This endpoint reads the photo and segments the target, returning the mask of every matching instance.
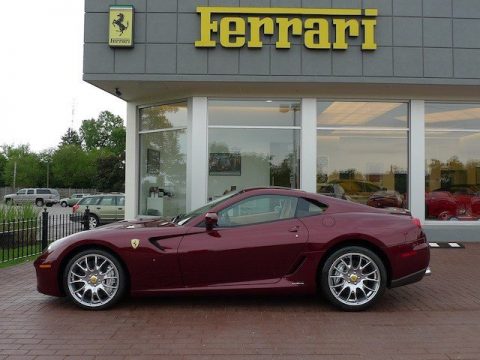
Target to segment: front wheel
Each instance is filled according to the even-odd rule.
[[[122,266],[115,256],[105,251],[98,249],[88,249],[74,256],[68,263],[65,269],[63,276],[64,289],[69,298],[78,306],[84,309],[93,310],[101,310],[112,306],[122,298],[126,288],[126,281],[125,272]]]
[[[323,293],[332,304],[346,311],[359,311],[364,310],[373,305],[381,296],[386,289],[387,275],[385,267],[380,258],[372,251],[362,247],[350,246],[341,249],[329,256],[322,269],[321,278],[321,288]]]
[[[62,203],[61,201],[61,207],[67,207],[68,203],[67,205],[67,202],[63,201]]]

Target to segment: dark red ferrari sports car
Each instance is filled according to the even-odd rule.
[[[77,305],[86,309],[103,309],[113,305],[127,292],[134,296],[157,295],[168,293],[262,293],[306,294],[321,290],[330,302],[345,310],[363,310],[375,303],[386,289],[419,281],[429,272],[429,247],[419,221],[404,211],[389,211],[330,197],[294,190],[278,188],[255,188],[228,194],[188,214],[180,215],[170,220],[154,220],[124,221],[90,231],[79,233],[54,242],[35,262],[39,291],[48,295],[67,296]]]

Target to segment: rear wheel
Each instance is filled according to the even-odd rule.
[[[61,204],[62,207],[67,207],[68,204],[66,203],[68,202],[62,201]]]
[[[364,310],[373,305],[381,296],[386,289],[387,275],[385,267],[380,258],[372,251],[362,247],[350,246],[341,249],[329,256],[322,269],[321,278],[321,284],[322,292],[332,304],[344,310],[351,311],[359,311]]]
[[[97,249],[88,249],[74,256],[66,266],[63,278],[64,288],[67,295],[76,305],[84,309],[95,310],[101,310],[112,306],[121,299],[125,292],[126,286],[126,277],[125,272],[122,266],[115,256],[105,251]]]
[[[89,228],[92,229],[93,229],[99,226],[100,225],[98,217],[95,215],[91,215],[93,214],[89,215]]]
[[[8,198],[5,200],[5,204],[8,205],[12,205],[13,203],[12,199]]]
[[[35,206],[42,207],[44,205],[44,201],[41,199],[37,199],[35,203],[37,205]]]

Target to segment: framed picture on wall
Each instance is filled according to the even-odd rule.
[[[156,175],[160,174],[160,151],[155,150],[151,149],[147,149],[147,168],[146,170],[147,174],[152,175]]]
[[[210,153],[209,158],[209,175],[214,176],[241,176],[241,157],[240,153]]]

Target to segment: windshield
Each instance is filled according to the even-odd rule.
[[[212,201],[201,207],[187,214],[182,214],[178,215],[172,219],[172,222],[176,223],[179,225],[183,225],[187,223],[192,219],[202,214],[207,212],[211,209],[217,205],[238,194],[240,192],[238,191],[232,192],[225,195]]]

